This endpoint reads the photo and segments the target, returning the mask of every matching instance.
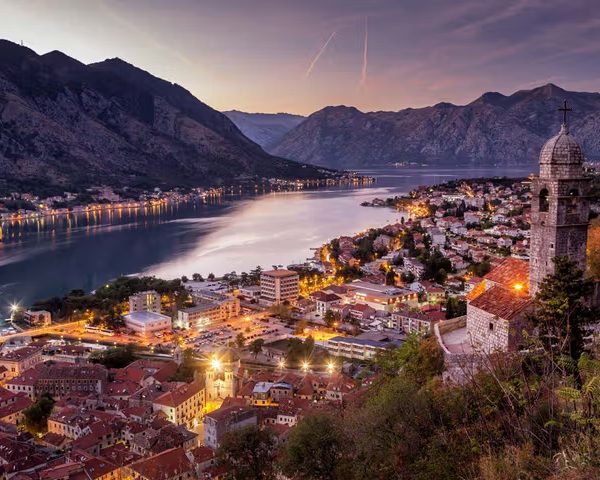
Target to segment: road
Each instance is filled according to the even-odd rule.
[[[35,337],[52,334],[59,334],[62,332],[66,332],[73,331],[73,329],[83,328],[85,321],[75,321],[73,322],[56,324],[45,327],[41,327],[37,328],[24,330],[13,334],[4,335],[0,335],[0,342],[5,342],[13,338],[28,336]]]

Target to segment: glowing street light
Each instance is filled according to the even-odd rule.
[[[214,356],[211,360],[210,365],[211,363],[211,368],[214,370],[220,370],[222,366],[222,364],[220,360],[215,357]]]
[[[280,369],[284,369],[285,367],[285,362],[282,358],[280,361],[279,359],[278,365]]]
[[[310,366],[308,362],[307,361],[303,361],[302,365],[302,369],[304,372],[308,372]]]
[[[512,287],[518,292],[519,292],[523,290],[523,284],[521,283],[517,283]]]
[[[17,303],[15,303],[10,305],[10,309],[12,313],[16,313],[20,308],[20,305]]]
[[[334,365],[333,361],[329,361],[327,365],[327,370],[329,374],[332,374],[335,368],[335,363]]]

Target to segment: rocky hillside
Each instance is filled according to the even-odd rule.
[[[432,164],[504,165],[534,162],[544,141],[558,132],[561,117],[556,110],[566,98],[574,110],[571,116],[571,131],[582,144],[588,159],[600,159],[600,94],[571,92],[550,84],[531,90],[519,91],[507,97],[499,93],[487,93],[466,106],[441,103],[431,107],[403,110],[396,112],[376,112],[364,113],[352,107],[341,106],[327,107],[311,115],[302,123],[292,130],[272,149],[272,153],[303,162],[331,167],[344,168],[386,164],[397,162],[412,162]]]
[[[160,79],[119,59],[112,59],[89,65],[85,65],[57,51],[40,56],[31,50],[7,41],[0,41],[0,182],[0,190],[39,189],[47,190],[78,189],[86,186],[102,184],[121,186],[163,187],[209,185],[224,183],[241,176],[310,177],[320,175],[319,169],[268,155],[261,147],[244,136],[228,118],[200,101],[182,87]]]
[[[260,145],[268,151],[272,147],[278,144],[286,133],[301,123],[306,117],[299,115],[284,113],[269,114],[261,113],[248,113],[234,110],[223,112],[242,132],[247,137]]]

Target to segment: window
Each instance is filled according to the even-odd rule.
[[[489,331],[492,332],[493,332],[494,328],[494,325],[491,321],[489,324]]]
[[[547,189],[545,188],[540,191],[539,196],[539,212],[548,212],[549,210],[549,202],[548,197],[549,193]]]
[[[571,214],[576,213],[577,213],[578,207],[578,198],[579,194],[577,189],[571,189],[568,194],[569,197],[567,201],[567,213]]]

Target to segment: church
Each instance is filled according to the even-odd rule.
[[[563,112],[563,121],[559,133],[544,144],[539,157],[540,170],[532,185],[530,257],[529,262],[509,257],[487,275],[468,295],[466,328],[468,341],[474,350],[489,353],[496,351],[516,351],[522,343],[522,333],[527,327],[527,317],[534,307],[533,298],[545,277],[553,273],[553,258],[565,256],[576,262],[581,270],[586,271],[586,253],[590,206],[588,198],[590,179],[584,177],[583,169],[584,155],[581,147],[570,133],[567,118],[568,109],[566,104],[559,110]]]

